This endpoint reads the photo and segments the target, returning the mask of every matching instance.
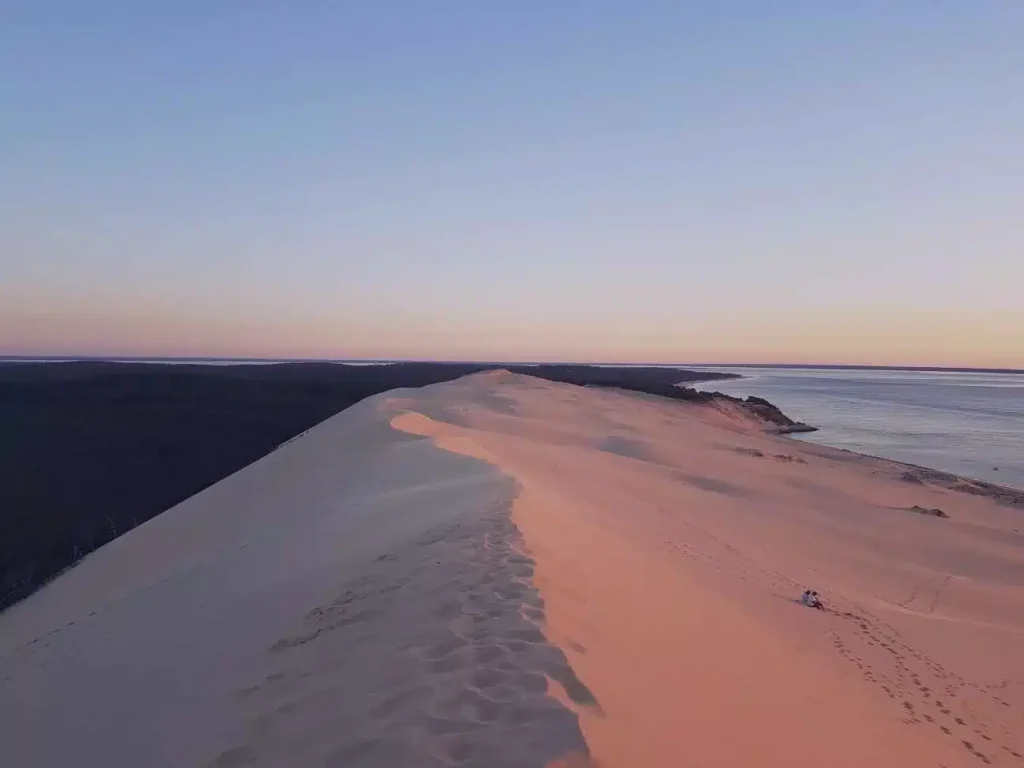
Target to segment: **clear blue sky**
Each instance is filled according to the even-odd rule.
[[[0,353],[919,363],[1024,366],[1024,1],[1008,0],[905,2],[345,2],[34,0],[0,7]]]

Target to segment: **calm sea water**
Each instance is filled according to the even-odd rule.
[[[697,387],[743,397],[753,395],[768,399],[793,418],[820,427],[820,431],[799,436],[809,441],[915,464],[1024,489],[1024,375],[987,373],[738,368],[705,369],[737,373],[747,378],[729,381],[700,383]]]

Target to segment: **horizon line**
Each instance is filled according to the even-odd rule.
[[[539,361],[479,360],[461,360],[426,358],[350,358],[294,357],[207,356],[75,355],[0,355],[0,362],[80,362],[169,363],[202,363],[215,362],[245,364],[327,363],[338,364],[373,364],[428,363],[443,365],[521,365],[530,366],[553,365],[574,365],[610,367],[697,368],[764,368],[834,370],[898,370],[928,372],[964,372],[1024,374],[1024,368],[965,366],[947,366],[827,363],[765,363],[651,362]]]

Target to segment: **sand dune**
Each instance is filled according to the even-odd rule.
[[[505,373],[487,373],[440,385],[376,396],[323,423],[263,459],[101,549],[45,589],[0,616],[0,755],[16,766],[568,766],[956,766],[1024,764],[1024,510],[953,489],[948,482],[906,481],[904,466],[773,436],[734,403],[689,404],[615,391],[583,389]],[[830,611],[813,611],[795,603],[806,585],[821,591]],[[912,508],[943,509],[947,519],[916,513]]]

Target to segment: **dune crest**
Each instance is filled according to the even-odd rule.
[[[465,766],[519,768],[730,766],[953,766],[1020,764],[1024,729],[1024,543],[1017,510],[948,483],[905,481],[906,466],[790,441],[733,401],[689,402],[560,384],[494,370],[449,383],[371,397],[96,552],[49,586],[0,615],[0,740],[13,765],[200,766]],[[813,611],[795,602],[807,586],[821,591],[829,611]],[[914,510],[942,510],[947,519]]]

